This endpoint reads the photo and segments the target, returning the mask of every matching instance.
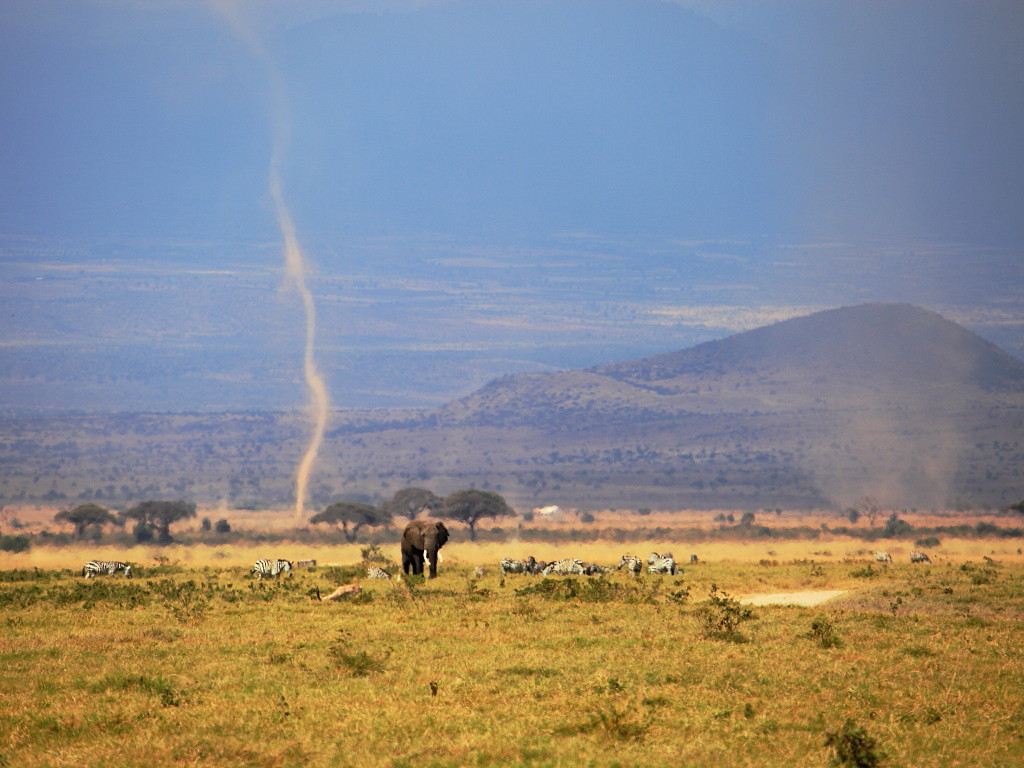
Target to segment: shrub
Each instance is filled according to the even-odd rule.
[[[712,583],[709,595],[710,605],[701,606],[697,614],[701,617],[702,634],[705,638],[725,640],[732,642],[747,642],[748,638],[738,631],[740,625],[755,618],[752,610],[741,605],[739,601],[724,592],[719,592],[716,585]]]
[[[869,563],[863,568],[854,570],[850,572],[850,576],[854,578],[873,578],[879,574],[875,571]]]
[[[919,548],[932,548],[940,546],[941,542],[936,536],[930,536],[919,539],[915,541],[915,546]]]
[[[856,725],[852,720],[847,720],[840,730],[833,732],[826,732],[826,740],[825,745],[832,748],[833,752],[832,764],[840,766],[852,766],[856,768],[873,768],[879,765],[881,757],[876,750],[877,746],[875,740],[867,734],[864,728]]]
[[[19,535],[0,535],[0,550],[15,553],[29,551],[31,544],[31,539],[26,535],[21,534]]]
[[[841,646],[842,642],[835,633],[835,628],[831,621],[825,616],[818,616],[812,622],[810,631],[806,636],[815,641],[821,648],[837,648]]]

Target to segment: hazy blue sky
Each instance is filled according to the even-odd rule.
[[[917,237],[1019,244],[1024,228],[1022,125],[1024,121],[1024,5],[1015,1],[683,3],[624,0],[561,0],[384,4],[415,9],[405,13],[355,13],[371,3],[258,2],[247,13],[280,66],[291,101],[292,146],[288,191],[300,223],[317,235],[426,230],[510,234],[579,230],[703,237],[744,234]],[[267,83],[247,48],[206,2],[4,1],[0,6],[0,98],[5,114],[0,145],[0,228],[8,232],[52,235],[249,236],[267,222],[264,178],[268,152]]]
[[[110,352],[111,380],[139,387],[131,372],[151,368],[163,384],[129,399],[141,406],[184,391],[168,372],[194,349],[198,377],[222,382],[215,365],[233,359],[237,377],[278,341],[284,351],[301,319],[281,283],[278,228],[266,183],[276,116],[288,130],[283,186],[326,318],[318,333],[337,404],[430,404],[504,372],[595,363],[666,350],[804,311],[870,300],[911,301],[941,311],[1017,353],[1024,349],[1021,249],[1024,228],[1024,3],[979,0],[851,1],[474,0],[463,2],[272,0],[238,4],[280,74],[288,106],[273,102],[266,68],[213,2],[118,0],[0,0],[0,287],[6,302],[3,362],[26,375],[73,377],[97,342]],[[249,300],[240,285],[256,285],[266,312],[231,335],[231,319],[168,274],[198,274],[219,269],[218,294],[227,306]],[[229,392],[196,387],[195,407],[243,407],[248,383]],[[152,334],[138,285],[181,309]],[[276,389],[251,394],[262,405],[287,405],[289,357],[281,350]],[[9,405],[46,402],[48,390],[0,385]],[[97,380],[76,407],[126,401]],[[352,349],[385,379],[351,384]],[[123,308],[131,338],[103,330],[113,301]],[[424,300],[438,332],[424,339]],[[122,342],[149,352],[118,360]],[[423,392],[408,383],[410,366],[422,372]],[[42,354],[58,346],[76,355]]]

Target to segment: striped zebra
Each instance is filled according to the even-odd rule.
[[[676,571],[676,563],[671,553],[667,553],[660,555],[653,551],[648,558],[648,566],[647,571],[651,574],[664,574],[675,575]]]
[[[887,552],[877,552],[877,551],[873,553],[876,562],[884,562],[891,563],[892,559],[891,555]]]
[[[931,562],[930,557],[926,553],[915,550],[913,550],[910,555],[910,563],[918,563],[922,562],[929,563]]]
[[[83,576],[86,578],[93,578],[98,575],[108,575],[113,576],[119,571],[123,571],[126,578],[130,579],[133,578],[131,564],[127,564],[119,561],[105,561],[91,560],[84,565],[83,570]]]
[[[547,565],[542,571],[542,575],[547,576],[551,574],[564,575],[585,575],[585,569],[584,564],[581,560],[573,558],[565,558],[553,562]]]
[[[610,573],[612,569],[610,568],[592,563],[586,562],[583,565],[585,575],[604,575]]]
[[[620,570],[626,568],[627,572],[633,575],[639,574],[641,572],[643,565],[642,559],[639,557],[628,555],[623,555],[621,558],[616,570]]]
[[[535,574],[536,570],[537,562],[532,555],[526,560],[517,560],[512,558],[506,557],[501,558],[500,565],[502,571],[502,575],[506,575],[512,573]]]
[[[372,564],[367,566],[366,571],[366,577],[369,579],[373,579],[390,580],[392,577],[388,572],[377,566]]]
[[[279,580],[282,573],[291,575],[292,567],[292,562],[285,560],[276,560],[258,559],[249,573],[256,575],[258,581],[262,581],[265,576],[272,576]]]

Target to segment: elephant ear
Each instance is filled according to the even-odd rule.
[[[442,547],[449,539],[449,533],[443,522],[436,522],[437,532],[437,536],[438,548]]]

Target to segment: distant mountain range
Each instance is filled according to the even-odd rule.
[[[869,304],[815,313],[668,354],[580,370],[509,376],[493,381],[471,395],[432,411],[337,413],[318,463],[311,496],[316,505],[341,496],[380,499],[407,485],[426,486],[440,493],[473,486],[499,491],[519,510],[550,503],[579,508],[728,508],[732,509],[845,507],[871,495],[892,509],[1000,506],[1023,498],[1024,363],[940,315],[911,305]],[[118,501],[157,495],[248,505],[289,503],[292,475],[309,429],[300,418],[271,414],[19,418],[7,425],[1,460],[9,467],[0,490],[5,501],[40,497],[96,498],[95,477],[105,477],[100,497]]]
[[[444,420],[458,423],[504,425],[520,424],[572,430],[588,424],[596,428],[701,414],[790,413],[795,417],[825,408],[834,411],[899,404],[902,408],[957,409],[985,395],[1024,392],[1024,364],[971,332],[929,311],[909,305],[870,304],[800,317],[683,350],[627,362],[553,374],[528,374],[506,377],[441,410]]]

